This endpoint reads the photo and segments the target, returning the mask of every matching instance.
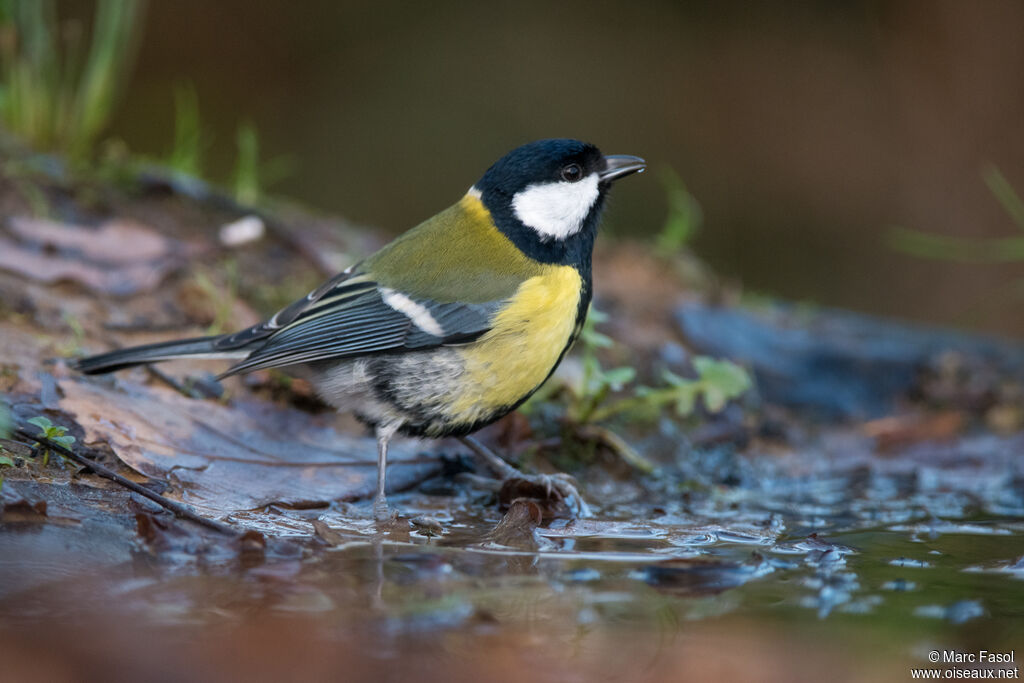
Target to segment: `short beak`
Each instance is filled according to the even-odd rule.
[[[646,162],[641,158],[629,155],[606,155],[604,158],[606,165],[605,169],[599,173],[600,182],[608,182],[636,172],[642,172],[646,167]]]

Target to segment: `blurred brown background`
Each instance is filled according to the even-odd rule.
[[[504,151],[529,139],[554,136],[586,137],[608,152],[642,154],[656,171],[617,189],[606,226],[615,236],[650,235],[660,229],[667,207],[658,167],[674,168],[704,208],[704,225],[693,248],[720,271],[754,290],[794,299],[1024,336],[1024,270],[1018,263],[969,265],[922,260],[893,251],[884,238],[893,225],[959,236],[1012,236],[1021,234],[982,181],[981,168],[993,163],[1024,193],[1024,3],[1010,0],[885,2],[567,2],[439,3],[217,0],[151,1],[137,67],[112,131],[135,151],[163,156],[173,144],[173,87],[193,83],[208,136],[209,177],[226,178],[234,157],[238,122],[251,119],[259,131],[263,158],[290,158],[294,171],[271,191],[397,233],[451,203]]]

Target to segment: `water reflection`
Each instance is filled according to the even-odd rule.
[[[538,639],[546,648],[601,662],[608,642],[628,642],[651,671],[676,659],[675,649],[696,624],[758,624],[760,636],[795,637],[813,623],[829,619],[831,636],[867,643],[891,631],[904,652],[936,638],[957,641],[959,625],[968,623],[991,650],[1021,635],[1024,540],[1020,486],[1015,478],[978,473],[937,487],[931,479],[911,476],[893,460],[872,469],[857,465],[819,477],[812,465],[754,458],[752,463],[764,476],[746,487],[714,488],[684,498],[672,492],[670,471],[641,484],[652,492],[643,502],[611,500],[591,519],[554,521],[545,526],[529,503],[514,505],[504,514],[467,496],[438,496],[414,490],[394,496],[403,511],[421,521],[377,528],[367,505],[337,505],[327,509],[293,509],[277,506],[234,514],[233,522],[253,530],[240,541],[227,542],[149,511],[126,515],[106,508],[108,534],[134,537],[132,558],[114,555],[58,573],[44,568],[64,564],[68,546],[103,538],[77,524],[48,524],[44,518],[7,521],[0,537],[0,624],[32,624],[40,617],[78,621],[111,614],[135,624],[204,630],[287,616],[315,620],[317,637],[350,643],[374,633],[374,657],[418,650],[430,639],[444,661],[460,661],[479,639]],[[975,489],[979,477],[994,485]]]

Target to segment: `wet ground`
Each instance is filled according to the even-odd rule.
[[[404,442],[396,449],[390,502],[402,515],[384,528],[371,522],[373,443],[354,425],[322,409],[303,387],[265,375],[207,387],[208,364],[169,366],[165,377],[140,369],[105,378],[80,378],[59,359],[82,351],[199,332],[213,324],[242,325],[276,302],[261,288],[269,275],[302,293],[314,255],[355,252],[373,241],[339,223],[293,215],[261,242],[239,250],[216,242],[216,229],[240,217],[230,208],[194,202],[165,187],[110,194],[87,206],[58,181],[34,178],[57,220],[46,243],[13,218],[31,213],[15,182],[4,181],[4,240],[23,254],[0,272],[1,391],[17,425],[42,414],[76,437],[75,448],[147,487],[237,529],[229,536],[175,517],[150,501],[51,454],[48,459],[25,438],[4,442],[14,465],[0,470],[0,658],[4,680],[691,680],[846,681],[911,680],[911,668],[928,668],[931,652],[1024,652],[1024,444],[1012,391],[979,404],[977,382],[939,406],[896,401],[880,419],[823,419],[755,397],[721,414],[681,423],[670,418],[624,434],[657,468],[641,473],[604,454],[576,463],[536,456],[522,463],[527,469],[571,468],[594,514],[576,519],[530,500],[503,504],[457,443]],[[617,315],[611,328],[643,373],[683,348],[672,313],[685,294],[679,271],[632,246],[599,256],[598,298]],[[115,233],[160,265],[157,283],[81,245],[114,219],[130,218],[136,231]],[[1015,662],[938,663],[963,672],[1014,668]],[[483,435],[493,445],[509,446],[512,423]],[[203,278],[238,294],[214,302]],[[651,280],[640,300],[629,286]],[[615,274],[602,290],[601,271]]]
[[[725,486],[686,500],[670,495],[598,505],[593,519],[559,520],[539,528],[529,513],[503,515],[478,494],[428,495],[416,490],[392,497],[407,516],[429,515],[441,524],[441,535],[403,524],[382,533],[372,523],[365,503],[299,511],[273,506],[227,518],[238,525],[264,532],[230,540],[161,514],[148,503],[111,487],[94,488],[84,482],[42,487],[8,480],[4,500],[47,500],[46,515],[7,502],[0,543],[5,657],[22,680],[44,680],[53,669],[103,671],[113,657],[124,680],[174,669],[167,679],[273,679],[272,670],[303,678],[332,677],[351,666],[367,675],[392,671],[392,681],[423,669],[424,679],[695,680],[902,680],[934,650],[1014,651],[1023,639],[1024,515],[1019,486],[1007,479],[907,464],[795,475],[782,472],[775,460],[751,463],[761,484],[749,489]],[[1021,448],[1018,441],[998,445],[1010,452]],[[43,654],[56,641],[62,655]],[[94,512],[82,518],[83,500]]]

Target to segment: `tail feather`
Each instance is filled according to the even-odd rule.
[[[248,351],[216,349],[216,343],[222,336],[212,336],[151,344],[116,350],[76,360],[72,367],[85,374],[102,374],[138,365],[186,357],[199,358],[238,358],[248,356]]]

